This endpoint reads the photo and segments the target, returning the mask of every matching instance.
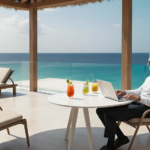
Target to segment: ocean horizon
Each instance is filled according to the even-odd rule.
[[[38,53],[38,61],[41,62],[46,61],[51,62],[55,62],[72,63],[94,63],[111,64],[121,64],[121,53]],[[21,61],[29,61],[29,53],[0,53],[0,62]],[[132,53],[132,64],[139,64],[143,65],[146,64],[149,56],[149,53]]]
[[[91,82],[93,82],[93,79],[91,73],[94,75],[95,79],[98,79],[108,81],[112,83],[115,89],[121,89],[121,53],[38,53],[38,79],[45,79],[49,78],[70,79],[80,81],[86,81],[87,79]],[[29,53],[0,53],[0,67],[4,67],[13,69],[15,71],[12,77],[15,82],[20,81],[29,80]],[[149,73],[149,69],[147,65],[147,61],[149,56],[149,53],[133,53],[132,56],[132,89],[135,89],[142,85],[146,77],[150,75]]]

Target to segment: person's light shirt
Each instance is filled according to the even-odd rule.
[[[126,94],[132,94],[138,96],[142,97],[140,98],[142,99],[138,102],[142,102],[141,103],[146,105],[150,107],[150,77],[147,77],[143,85],[137,89],[133,90],[125,90],[126,92]]]

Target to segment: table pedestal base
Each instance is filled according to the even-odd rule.
[[[75,107],[71,109],[70,115],[68,123],[66,132],[65,139],[66,141],[68,138],[69,132],[70,130],[70,126],[71,128],[70,138],[69,141],[68,150],[71,150],[73,141],[74,135],[76,124],[77,119],[78,111],[79,108],[75,108]],[[90,150],[93,150],[93,141],[92,139],[91,128],[89,114],[88,108],[83,108],[84,115],[85,119],[86,126],[88,135],[88,138]]]

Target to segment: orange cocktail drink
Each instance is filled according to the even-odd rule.
[[[92,90],[93,92],[97,92],[98,90],[98,83],[93,83],[92,86]]]
[[[68,84],[67,91],[68,98],[69,97],[73,97],[74,95],[74,85],[72,84]]]

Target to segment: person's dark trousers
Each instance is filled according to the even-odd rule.
[[[105,127],[104,137],[108,138],[109,144],[109,145],[113,145],[110,147],[113,147],[114,140],[115,139],[115,135],[116,133],[119,139],[120,137],[120,139],[124,137],[124,135],[120,129],[118,125],[117,123],[116,125],[116,121],[125,121],[129,120],[133,118],[140,118],[146,110],[150,108],[150,107],[147,106],[137,102],[130,103],[132,104],[117,107],[105,108],[97,108],[96,112],[98,116],[104,125]],[[115,148],[111,148],[113,149]]]

